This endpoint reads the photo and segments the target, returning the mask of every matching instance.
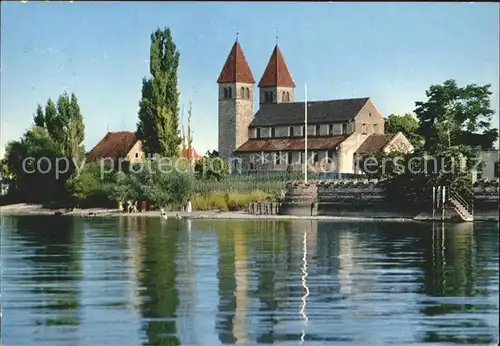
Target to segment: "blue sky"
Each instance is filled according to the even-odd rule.
[[[415,101],[425,100],[425,89],[452,77],[459,83],[492,84],[492,107],[499,110],[499,5],[492,3],[252,3],[245,2],[233,3],[91,3],[43,2],[31,3],[1,3],[1,149],[9,141],[19,138],[30,125],[37,103],[44,104],[49,97],[55,98],[64,91],[77,94],[85,120],[86,130],[85,146],[89,151],[108,131],[135,130],[142,78],[148,75],[150,33],[158,27],[170,27],[180,53],[179,82],[181,105],[193,101],[194,145],[200,153],[217,148],[217,78],[238,32],[241,44],[256,80],[260,79],[276,41],[276,26],[279,32],[279,44],[296,84],[295,97],[299,101],[304,99],[304,83],[308,89],[308,99],[315,100],[370,96],[383,114],[412,112]],[[493,120],[498,125],[498,113]]]

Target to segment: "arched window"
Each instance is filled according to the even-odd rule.
[[[290,96],[289,92],[286,92],[286,101],[289,102],[290,100]]]
[[[250,93],[249,88],[246,88],[246,98],[249,99],[250,99]]]
[[[229,96],[228,88],[224,88],[224,98],[226,98],[226,100]]]
[[[288,101],[286,99],[286,93],[284,90],[282,93],[282,101],[284,102]]]
[[[232,98],[232,89],[230,86],[228,89],[228,98]]]
[[[245,88],[243,87],[241,87],[241,98],[244,99],[245,97]]]
[[[274,94],[271,90],[269,93],[269,102],[271,102],[271,104],[274,100]]]
[[[269,102],[269,92],[267,91],[266,90],[264,94],[265,98],[265,101],[266,103]]]

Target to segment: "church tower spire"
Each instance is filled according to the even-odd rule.
[[[237,38],[228,56],[221,72],[217,81],[217,83],[221,84],[228,83],[247,83],[254,84],[255,80],[245,57],[241,46]]]
[[[253,117],[253,88],[255,81],[252,73],[237,37],[237,39],[232,48],[228,56],[217,81],[219,85],[219,140],[218,147],[219,155],[225,159],[229,159],[237,148],[248,140],[248,127]]]
[[[295,85],[286,63],[279,47],[278,44],[276,44],[262,77],[258,85],[260,89],[260,103],[278,103],[293,102],[293,92]]]

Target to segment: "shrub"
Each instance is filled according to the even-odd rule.
[[[219,181],[224,179],[228,177],[230,168],[228,162],[222,159],[219,155],[217,151],[213,150],[212,152],[208,151],[204,157],[196,162],[194,169],[197,178],[201,180],[214,180]]]
[[[109,177],[103,177],[106,179],[101,179],[100,170],[100,165],[93,163],[84,166],[79,175],[74,174],[66,183],[67,188],[71,195],[71,206],[82,207],[110,207],[114,204],[113,199],[113,183],[109,181]]]
[[[169,172],[165,172],[159,166],[158,156],[144,163],[141,170],[132,170],[128,175],[128,179],[125,180],[130,190],[128,197],[137,200],[146,200],[151,207],[155,208],[164,207],[168,205],[175,208],[185,204],[192,191],[192,185],[193,178],[192,174],[178,172],[173,169]],[[116,196],[123,196],[121,188],[116,188]]]

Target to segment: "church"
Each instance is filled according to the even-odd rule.
[[[294,92],[295,84],[279,46],[275,46],[268,63],[257,86],[259,90],[254,90],[255,79],[238,40],[236,40],[228,56],[217,81],[219,87],[218,132],[218,150],[221,157],[230,161],[233,170],[240,172],[263,171],[304,171],[305,162],[305,102],[294,102]],[[413,151],[413,146],[402,133],[390,134],[384,132],[384,118],[371,98],[367,97],[314,101],[307,101],[307,163],[308,171],[316,171],[342,173],[359,173],[356,159],[365,154],[380,152],[398,152],[405,153]],[[259,97],[259,109],[254,113],[254,97]]]

